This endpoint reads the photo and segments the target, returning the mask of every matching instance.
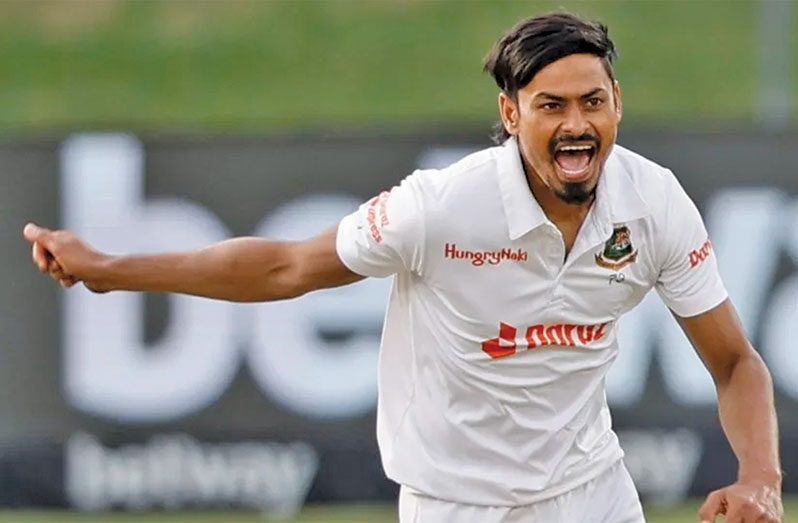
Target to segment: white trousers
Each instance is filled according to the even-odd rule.
[[[631,478],[621,460],[601,475],[561,495],[532,504],[512,507],[498,506],[470,505],[450,502],[422,495],[401,487],[399,501],[399,523],[645,523],[642,507]]]

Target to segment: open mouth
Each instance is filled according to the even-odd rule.
[[[596,151],[596,146],[593,144],[569,144],[558,146],[554,153],[554,157],[555,163],[563,179],[570,182],[582,181],[590,175],[592,166]]]

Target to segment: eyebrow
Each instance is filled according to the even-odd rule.
[[[566,101],[565,97],[546,92],[538,92],[533,98],[544,98],[560,102]],[[592,97],[601,92],[607,92],[603,87],[597,87],[586,93],[580,96],[580,99],[584,100]]]
[[[598,87],[579,97],[583,100],[590,98],[601,92],[606,92],[606,90],[600,87]]]

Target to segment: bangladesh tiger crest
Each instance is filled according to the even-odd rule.
[[[611,237],[605,242],[603,252],[595,254],[596,264],[605,268],[617,271],[626,266],[636,261],[638,253],[632,243],[630,230],[625,224],[615,225]]]

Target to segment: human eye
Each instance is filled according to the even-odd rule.
[[[600,107],[603,103],[603,99],[597,96],[589,98],[586,101],[586,105],[591,108],[595,108]]]
[[[544,110],[547,111],[554,111],[560,108],[561,104],[558,102],[552,101],[548,101],[550,102],[545,102],[539,105],[539,108]]]

